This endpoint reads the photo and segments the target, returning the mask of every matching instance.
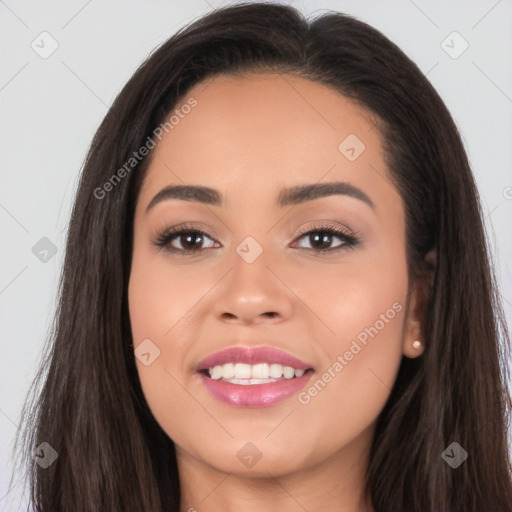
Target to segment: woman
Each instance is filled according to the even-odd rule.
[[[39,511],[70,510],[241,510],[442,511],[512,511],[511,469],[506,438],[510,404],[503,361],[509,340],[487,255],[477,191],[457,129],[441,99],[413,62],[377,30],[346,15],[331,13],[309,22],[291,7],[254,3],[220,9],[186,27],[159,48],[135,73],[113,104],[92,142],[73,209],[52,346],[37,378],[42,388],[25,411],[24,455],[29,464],[33,505]]]

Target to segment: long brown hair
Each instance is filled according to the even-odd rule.
[[[157,424],[145,402],[135,366],[126,292],[131,264],[134,207],[150,156],[146,157],[101,199],[96,192],[136,152],[193,85],[216,74],[267,71],[290,73],[329,85],[375,114],[384,144],[386,164],[405,205],[408,266],[413,275],[420,273],[426,253],[436,247],[437,258],[428,312],[426,351],[418,359],[403,358],[394,387],[378,419],[366,482],[376,512],[512,511],[511,463],[507,443],[507,423],[511,410],[506,359],[510,343],[483,230],[482,213],[474,180],[456,125],[436,91],[414,63],[400,49],[377,30],[350,16],[333,12],[308,21],[295,9],[284,5],[248,3],[215,10],[176,33],[142,64],[116,99],[94,137],[81,176],[69,228],[65,260],[60,281],[58,309],[45,356],[23,412],[23,426],[17,443],[20,463],[29,478],[32,504],[37,511],[179,511],[180,498],[179,476],[173,442]],[[57,451],[58,459],[46,469],[32,461],[32,451],[44,441]],[[440,455],[454,441],[468,451],[468,459],[455,470]]]

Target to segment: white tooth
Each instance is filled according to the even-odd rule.
[[[283,366],[280,364],[271,364],[270,367],[270,377],[274,378],[278,378],[282,377],[283,373]]]
[[[272,378],[266,379],[238,379],[234,378],[232,379],[228,379],[227,382],[229,382],[233,384],[246,385],[257,385],[269,383],[277,381],[279,379],[270,379]]]
[[[264,379],[268,378],[270,374],[269,365],[266,363],[259,363],[261,364],[256,364],[252,366],[251,373],[251,377],[254,379]]]
[[[233,378],[235,375],[235,365],[232,363],[227,363],[223,365],[223,373],[222,377],[225,379]]]
[[[283,374],[286,379],[290,379],[294,377],[294,374],[295,372],[293,367],[285,366],[284,366],[283,370]]]
[[[285,379],[290,379],[294,377],[300,377],[305,374],[305,369],[295,369],[289,366],[284,366],[280,364],[276,364],[260,363],[252,365],[241,363],[227,363],[223,365],[219,365],[209,368],[209,373],[211,378],[216,380],[221,379],[233,381],[238,381],[235,383],[252,384],[258,384],[268,382],[272,382],[280,379],[284,376]],[[244,382],[239,382],[241,380]]]
[[[237,378],[251,378],[251,365],[247,364],[240,363],[236,363],[234,369],[235,373],[234,377]]]
[[[217,365],[212,368],[210,368],[210,375],[212,379],[220,379],[223,375],[223,368],[221,365]]]

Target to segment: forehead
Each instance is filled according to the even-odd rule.
[[[287,74],[265,73],[244,75],[239,77],[221,75],[196,85],[187,92],[174,108],[174,123],[153,151],[152,158],[141,192],[141,198],[169,184],[189,184],[206,185],[221,190],[226,197],[242,197],[243,190],[255,198],[268,193],[270,188],[306,184],[322,181],[347,181],[370,189],[387,184],[376,181],[376,172],[385,178],[386,171],[383,160],[381,138],[371,113],[333,89],[317,82]],[[194,108],[179,110],[192,99],[196,102]]]

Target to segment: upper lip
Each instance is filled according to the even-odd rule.
[[[313,369],[312,365],[293,356],[288,353],[270,346],[260,347],[233,346],[219,351],[207,357],[200,362],[197,367],[197,371],[200,371],[228,363],[235,363],[256,364],[261,363],[278,364],[304,370]]]

